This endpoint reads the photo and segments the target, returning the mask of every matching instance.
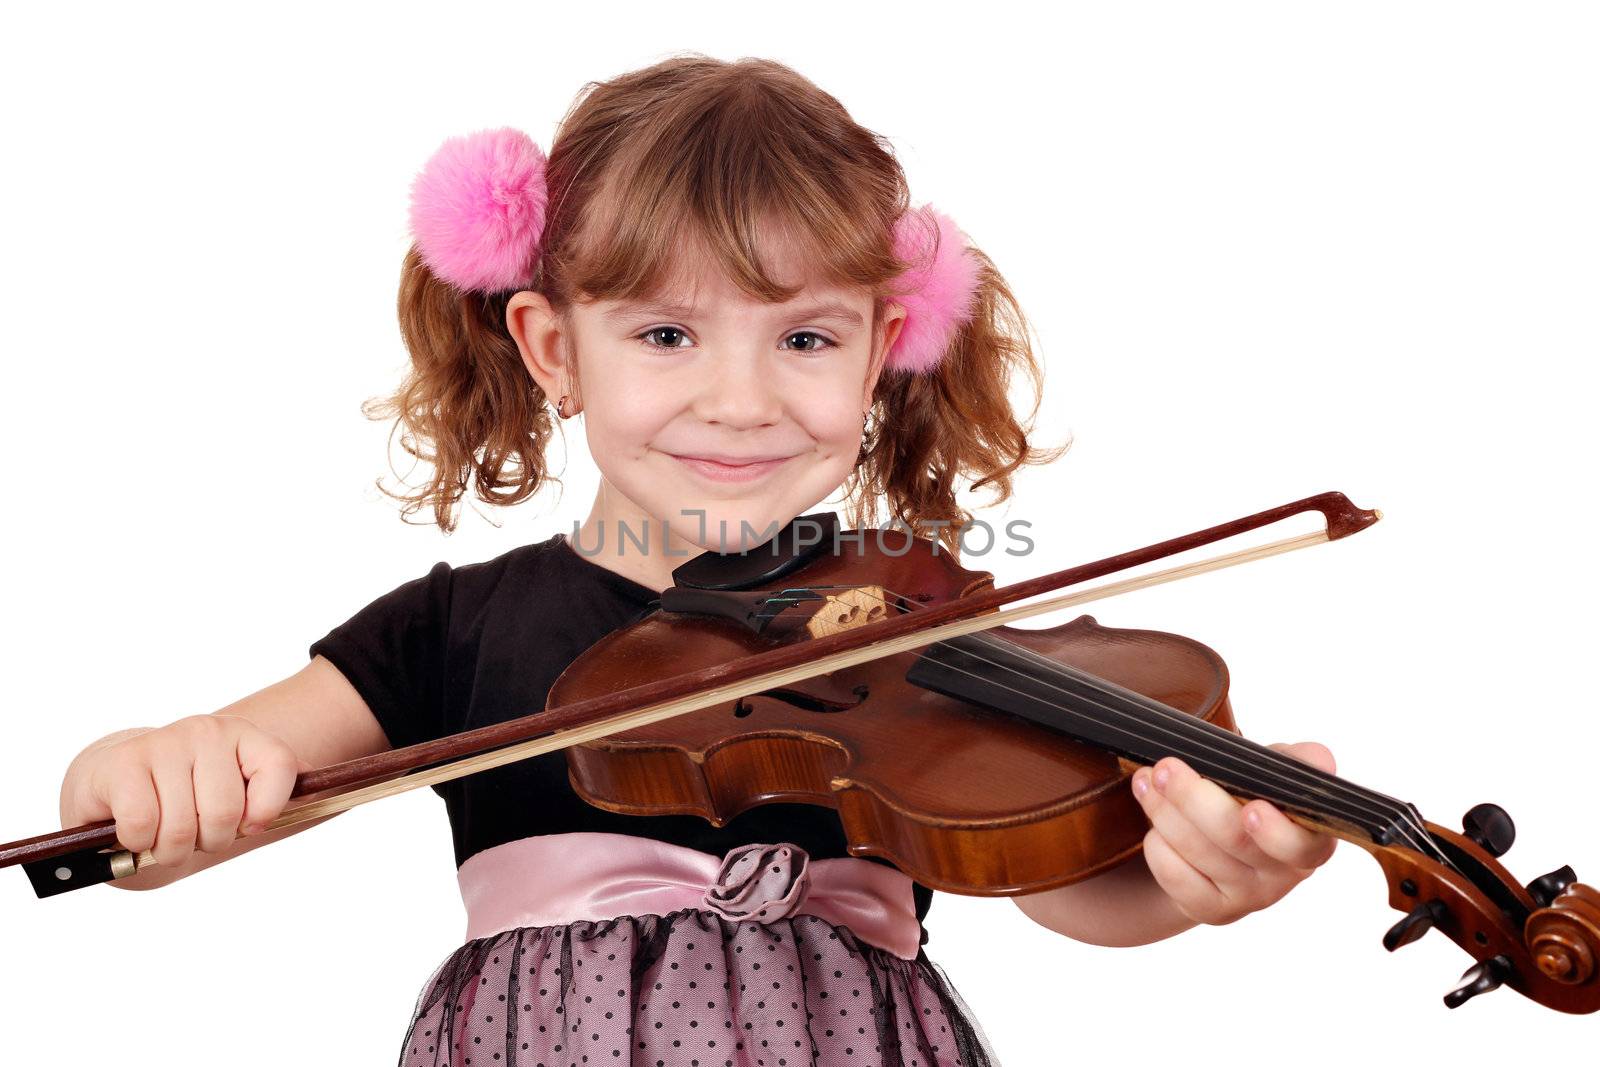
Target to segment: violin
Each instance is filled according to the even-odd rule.
[[[1156,631],[1102,627],[1089,615],[1047,629],[1016,628],[1010,622],[1137,588],[1349,536],[1381,518],[1338,493],[1324,493],[1164,542],[996,589],[991,573],[964,568],[933,540],[883,531],[841,531],[832,512],[800,517],[763,545],[738,553],[703,553],[679,567],[652,611],[586,649],[556,681],[542,713],[301,774],[288,807],[267,829],[316,819],[385,796],[565,748],[572,786],[588,803],[635,815],[694,814],[719,825],[761,802],[800,802],[835,809],[853,855],[880,857],[930,888],[982,897],[1035,893],[1088,878],[1134,856],[1149,826],[1126,781],[1133,771],[1171,754],[1238,797],[1268,799],[1301,825],[1353,842],[1373,856],[1386,876],[1390,906],[1405,913],[1383,938],[1391,952],[1436,928],[1475,960],[1443,1002],[1452,1008],[1503,985],[1559,1012],[1588,1013],[1600,1008],[1600,895],[1566,866],[1521,885],[1498,861],[1515,837],[1510,816],[1492,803],[1473,807],[1458,833],[1424,819],[1416,807],[1243,738],[1228,702],[1228,668],[1215,652],[1191,638]],[[21,865],[41,898],[121,877],[151,861],[118,848],[113,824],[105,821],[0,846],[0,866]],[[1006,605],[1179,554],[1308,512],[1321,513],[1322,531],[1013,608]]]

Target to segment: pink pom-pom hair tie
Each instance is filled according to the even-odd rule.
[[[504,127],[446,139],[411,183],[410,227],[421,258],[436,276],[464,291],[488,294],[524,288],[530,283],[540,252],[548,205],[547,156],[531,138],[514,128]],[[949,217],[925,204],[898,219],[893,232],[894,253],[912,266],[901,275],[894,300],[906,309],[906,320],[886,360],[887,368],[919,374],[931,371],[945,355],[956,333],[974,314],[979,264],[966,253],[966,239]]]
[[[960,328],[972,319],[976,309],[979,268],[977,260],[966,252],[967,241],[950,217],[925,204],[922,208],[908,211],[895,224],[892,247],[897,257],[912,264],[900,277],[894,299],[907,313],[900,332],[885,361],[888,368],[916,373],[930,373],[945,355]]]
[[[433,274],[464,291],[490,293],[522,288],[531,280],[545,224],[548,201],[545,154],[531,138],[516,129],[505,127],[448,139],[436,151],[412,182],[409,225],[421,256]]]

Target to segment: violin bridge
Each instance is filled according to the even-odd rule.
[[[888,613],[888,595],[881,586],[871,585],[849,589],[840,593],[826,595],[805,626],[812,639],[856,628],[885,618]]]

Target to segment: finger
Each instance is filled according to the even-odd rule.
[[[185,756],[159,756],[152,767],[152,777],[155,784],[159,807],[158,824],[153,851],[157,863],[163,866],[178,866],[193,852],[197,829],[197,824],[193,785],[192,759]]]
[[[233,746],[227,739],[218,739],[218,743],[207,745],[197,753],[193,767],[193,788],[196,805],[198,830],[196,846],[202,851],[213,853],[226,851],[237,838],[245,803],[245,786]]]
[[[1145,862],[1156,882],[1185,916],[1197,922],[1213,922],[1228,913],[1229,903],[1225,895],[1205,874],[1179,855],[1159,832],[1153,828],[1146,835],[1144,841]]]
[[[1273,861],[1258,847],[1245,827],[1240,802],[1215,783],[1203,778],[1183,761],[1169,757],[1158,762],[1153,769],[1156,787],[1171,805],[1175,806],[1213,848],[1224,853],[1241,867],[1253,870],[1271,866]]]
[[[114,819],[117,839],[122,848],[137,853],[150,849],[154,842],[159,820],[159,807],[156,790],[149,768],[142,763],[123,763],[108,771],[106,785],[92,792],[93,804],[83,810],[84,817],[95,822],[109,817]]]
[[[1306,873],[1327,861],[1335,850],[1338,841],[1334,836],[1311,831],[1296,823],[1267,801],[1253,800],[1244,806],[1244,822],[1248,832],[1263,852],[1277,862]]]
[[[1188,862],[1221,888],[1246,884],[1253,876],[1249,867],[1230,855],[1209,838],[1189,817],[1189,812],[1170,796],[1179,767],[1193,777],[1193,772],[1171,757],[1166,757],[1151,768],[1143,768],[1134,773],[1134,789],[1153,827]],[[1238,807],[1224,795],[1230,806]]]
[[[238,744],[238,766],[247,780],[245,806],[241,832],[248,835],[261,831],[279,815],[290,797],[299,771],[310,769],[283,744],[263,733],[253,732],[241,737]]]

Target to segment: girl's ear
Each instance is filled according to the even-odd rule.
[[[545,295],[531,290],[516,292],[509,300],[506,311],[507,329],[517,346],[523,362],[530,375],[552,402],[564,394],[573,392],[571,385],[575,377],[567,361],[568,344],[564,344],[563,327],[559,317]]]
[[[892,348],[906,321],[907,315],[906,309],[896,303],[885,304],[881,329],[881,338],[872,355],[864,390],[863,405],[865,409],[870,409],[877,382],[886,364],[887,354]]]

